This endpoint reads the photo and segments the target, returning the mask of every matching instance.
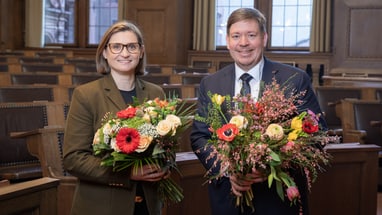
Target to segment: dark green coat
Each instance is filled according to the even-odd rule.
[[[67,120],[65,131],[63,152],[64,156],[64,166],[67,171],[79,179],[74,198],[72,210],[72,215],[97,215],[120,214],[128,215],[133,214],[136,185],[136,181],[131,181],[129,175],[129,171],[115,173],[108,167],[100,167],[100,158],[93,155],[92,146],[94,134],[101,125],[105,113],[110,112],[114,113],[127,107],[111,75],[110,74],[98,80],[79,86],[74,90]],[[164,94],[163,89],[159,86],[136,78],[136,87],[137,97],[141,102],[145,99],[163,98]],[[156,215],[161,213],[162,204],[155,192],[157,188],[150,183],[144,182],[143,187],[150,214]]]

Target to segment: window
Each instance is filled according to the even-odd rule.
[[[86,1],[72,0],[45,0],[44,13],[45,11],[44,20],[44,31],[45,45],[61,45],[65,46],[69,45],[81,47],[85,47],[95,45],[97,45],[107,28],[118,20],[118,0],[90,0]],[[89,19],[84,19],[87,15]],[[80,20],[75,18],[78,16]]]
[[[236,0],[232,1],[226,0],[216,0],[215,9],[216,13],[215,21],[216,25],[215,32],[215,43],[217,48],[226,46],[225,36],[226,38],[226,22],[231,12],[236,9],[242,7],[255,7],[255,3],[263,3],[261,5],[269,4],[272,9],[272,17],[267,17],[269,38],[269,48],[274,49],[288,49],[305,48],[309,47],[310,37],[310,31],[312,15],[312,0],[274,0],[270,2],[269,0]],[[262,7],[258,9],[262,11]]]
[[[310,37],[310,31],[312,15],[312,0],[273,0],[272,11],[272,17],[271,38],[270,42],[272,47],[309,47]]]
[[[216,8],[215,6],[216,11],[216,15],[215,20],[216,20],[215,41],[216,46],[226,46],[226,27],[228,18],[231,12],[232,12],[236,9],[243,7],[254,7],[254,0],[216,0]]]
[[[44,34],[45,44],[72,44],[75,42],[74,27],[74,6],[75,0],[45,0],[45,6],[44,11],[45,9],[44,26]]]
[[[89,44],[98,44],[105,31],[109,28],[111,24],[115,23],[118,19],[118,0],[91,0],[89,10],[89,33],[88,37]]]

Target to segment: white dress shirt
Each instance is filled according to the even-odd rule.
[[[252,68],[247,72],[243,71],[235,62],[235,92],[234,94],[235,96],[239,94],[243,84],[241,79],[240,78],[242,74],[246,73],[250,74],[253,78],[251,79],[249,83],[251,88],[251,96],[254,98],[255,102],[258,98],[259,93],[260,89],[260,85],[264,64],[264,60],[265,59],[261,58],[260,62],[255,66]]]

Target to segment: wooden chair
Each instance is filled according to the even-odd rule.
[[[29,64],[22,64],[22,71],[25,72],[51,72],[60,73],[64,71],[62,65],[51,63],[35,63],[31,64],[27,63]]]
[[[22,181],[37,178],[42,176],[40,164],[38,159],[29,153],[25,139],[15,139],[11,138],[10,133],[15,132],[29,131],[34,129],[43,128],[47,126],[59,125],[64,126],[67,112],[67,104],[51,102],[41,102],[37,103],[29,102],[23,103],[1,103],[0,108],[0,179],[6,179],[12,181]]]
[[[24,57],[19,57],[19,63],[23,63],[21,64],[28,63],[37,63],[39,64],[44,63],[48,63],[53,64],[54,62],[54,58],[52,57],[30,57],[22,56]]]
[[[199,60],[201,61],[194,61],[192,62],[192,66],[195,68],[211,68],[212,66],[212,62],[210,61],[205,61]]]
[[[376,96],[375,94],[377,100],[382,101],[382,89],[377,89],[375,92]]]
[[[333,87],[326,86],[316,87],[316,95],[322,111],[323,111],[326,122],[332,134],[342,136],[342,125],[340,117],[337,116],[336,109],[336,104],[340,103],[342,99],[346,98],[350,98],[361,99],[362,94],[360,89],[352,88]]]
[[[203,74],[208,73],[208,68],[193,67],[179,66],[175,66],[173,69],[174,74]]]
[[[179,98],[183,98],[182,93],[182,86],[178,84],[164,84],[166,85],[161,85],[164,91],[166,96],[168,97],[177,96]]]
[[[202,74],[182,74],[181,76],[182,80],[182,84],[186,85],[189,84],[200,84],[201,80],[205,77],[209,75],[209,73],[206,73]]]
[[[31,73],[25,74],[18,74],[14,73],[16,74],[10,74],[11,82],[11,84],[15,85],[19,85],[38,84],[44,84],[55,85],[59,85],[59,76],[56,74],[35,74]]]
[[[52,101],[61,102],[69,102],[69,91],[67,87],[60,86],[54,85],[55,86],[49,85],[44,86],[34,85],[14,85],[12,86],[6,86],[0,88],[0,103],[11,102],[28,102],[45,101],[54,102]]]
[[[63,149],[62,149],[64,141],[64,127],[55,127],[51,128],[36,129],[31,131],[11,133],[13,138],[25,138],[30,153],[39,158],[42,171],[42,175],[45,177],[55,178],[60,180],[57,193],[57,199],[58,215],[69,215],[74,195],[77,179],[76,177],[72,176],[64,170],[63,163]]]
[[[103,75],[96,73],[91,74],[87,73],[76,73],[71,75],[71,84],[74,86],[79,85],[96,80],[102,77],[103,77]]]
[[[158,74],[148,74],[140,76],[140,78],[146,81],[160,85],[165,84],[171,84],[172,82],[170,80],[170,75]]]
[[[162,69],[160,65],[146,65],[145,72],[149,73],[150,74],[158,74],[162,73]]]
[[[97,73],[96,64],[94,63],[90,64],[76,64],[75,67],[75,72],[78,73]]]

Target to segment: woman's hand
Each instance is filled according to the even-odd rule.
[[[131,174],[131,179],[137,181],[146,181],[153,182],[158,181],[162,179],[166,179],[170,177],[171,173],[169,169],[167,168],[163,169],[156,165],[145,165],[141,168],[135,169],[137,170],[132,169]]]
[[[228,178],[230,179],[232,192],[237,196],[242,196],[242,192],[245,192],[251,189],[251,184],[256,183],[264,182],[267,178],[264,174],[259,171],[255,170],[257,169],[252,169],[252,172],[245,175],[246,176],[235,174],[232,175]]]

